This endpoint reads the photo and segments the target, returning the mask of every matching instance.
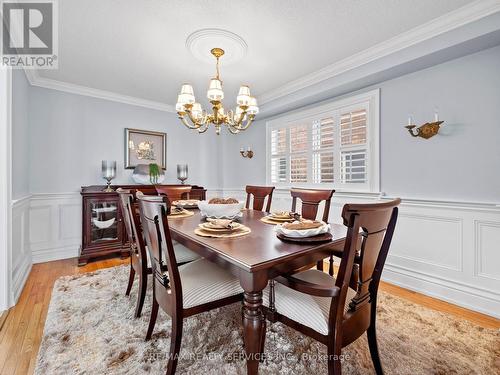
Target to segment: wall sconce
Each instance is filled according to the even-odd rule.
[[[245,158],[250,158],[250,159],[254,156],[254,152],[252,151],[250,147],[249,146],[246,152],[243,147],[242,149],[241,147],[240,152],[241,156]]]
[[[434,121],[429,123],[429,122],[426,123],[417,128],[416,129],[416,125],[412,124],[412,120],[411,115],[408,119],[408,125],[404,127],[408,130],[412,137],[421,137],[425,139],[428,139],[439,133],[440,125],[445,121],[439,121],[438,112],[436,111],[434,115]]]

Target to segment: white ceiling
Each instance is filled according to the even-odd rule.
[[[175,104],[177,92],[183,82],[193,83],[198,98],[205,97],[208,80],[214,73],[214,66],[196,59],[186,47],[186,38],[194,31],[205,28],[221,28],[237,34],[248,44],[245,59],[227,66],[221,58],[221,73],[226,94],[226,105],[231,105],[240,84],[249,84],[254,95],[258,96],[282,86],[289,82],[378,44],[467,4],[473,0],[254,0],[250,1],[190,0],[65,0],[59,2],[59,69],[38,71],[40,77],[166,104]]]

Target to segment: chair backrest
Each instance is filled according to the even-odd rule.
[[[171,203],[178,200],[185,199],[189,199],[189,194],[192,188],[191,186],[165,186],[159,185],[154,187],[159,195],[166,195],[168,199]]]
[[[167,304],[171,310],[166,313],[170,313],[179,307],[182,307],[182,290],[179,272],[173,246],[167,219],[167,206],[169,202],[165,196],[162,202],[157,199],[149,199],[147,195],[138,197],[140,211],[140,215],[143,231],[150,254],[154,278],[166,288],[170,288],[170,293],[162,295],[169,300]],[[167,273],[163,273],[163,265],[167,264]]]
[[[135,253],[130,256],[136,255],[140,260],[142,266],[147,267],[147,258],[145,242],[142,234],[140,221],[140,217],[135,204],[134,190],[117,189],[120,199],[120,204],[127,234],[133,252]]]
[[[128,209],[128,204],[131,197],[133,200],[133,195],[131,191],[126,189],[119,188],[115,191],[119,194],[119,200],[120,208],[125,225],[125,227],[128,239],[131,245],[134,246],[135,242],[135,238],[133,232],[131,220]]]
[[[292,211],[296,213],[297,205],[297,198],[299,198],[302,202],[301,214],[303,218],[311,220],[315,220],[317,216],[319,205],[323,200],[325,203],[322,219],[324,222],[328,222],[329,213],[331,198],[335,190],[300,189],[292,188],[290,191],[293,199],[292,202]]]
[[[365,204],[346,204],[343,208],[342,216],[344,224],[349,228],[335,285],[341,289],[341,296],[339,300],[337,319],[342,317],[348,288],[353,269],[354,259],[358,256],[357,264],[359,264],[359,278],[356,295],[349,303],[349,312],[353,314],[359,313],[367,315],[359,320],[369,325],[371,310],[363,307],[376,301],[379,283],[382,272],[387,256],[396,224],[400,199],[396,199],[389,202]],[[368,327],[357,327],[363,330]]]
[[[246,200],[246,208],[249,209],[250,205],[251,196],[253,196],[253,203],[252,208],[255,210],[263,210],[265,200],[267,196],[267,203],[265,211],[270,213],[270,209],[272,200],[272,195],[275,187],[256,186],[247,185],[246,188],[247,197]]]

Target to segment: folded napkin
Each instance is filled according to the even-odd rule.
[[[228,219],[214,219],[208,218],[207,221],[209,221],[211,224],[212,228],[219,229],[233,229],[234,225],[233,221]]]
[[[273,213],[272,211],[272,216],[279,218],[285,218],[292,217],[292,213],[288,211],[274,211]]]
[[[170,213],[171,215],[175,215],[180,214],[184,212],[184,209],[180,207],[171,207]]]
[[[289,230],[302,230],[313,229],[318,228],[324,225],[323,223],[319,221],[306,220],[303,220],[299,221],[295,221],[290,223],[286,223],[282,224],[282,227]]]

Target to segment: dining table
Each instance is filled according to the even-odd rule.
[[[242,216],[239,220],[240,223],[250,228],[251,232],[241,237],[225,238],[203,237],[195,234],[195,229],[205,220],[197,209],[193,216],[178,218],[169,218],[169,225],[172,238],[206,259],[217,264],[230,272],[239,279],[243,292],[243,337],[248,374],[258,374],[259,361],[264,357],[262,352],[266,329],[266,319],[263,308],[263,292],[269,281],[278,276],[289,274],[308,265],[314,264],[330,256],[332,248],[342,249],[347,233],[347,229],[344,225],[330,223],[331,241],[325,242],[295,242],[283,241],[277,237],[274,226],[260,221],[268,213],[250,209],[242,210]]]

